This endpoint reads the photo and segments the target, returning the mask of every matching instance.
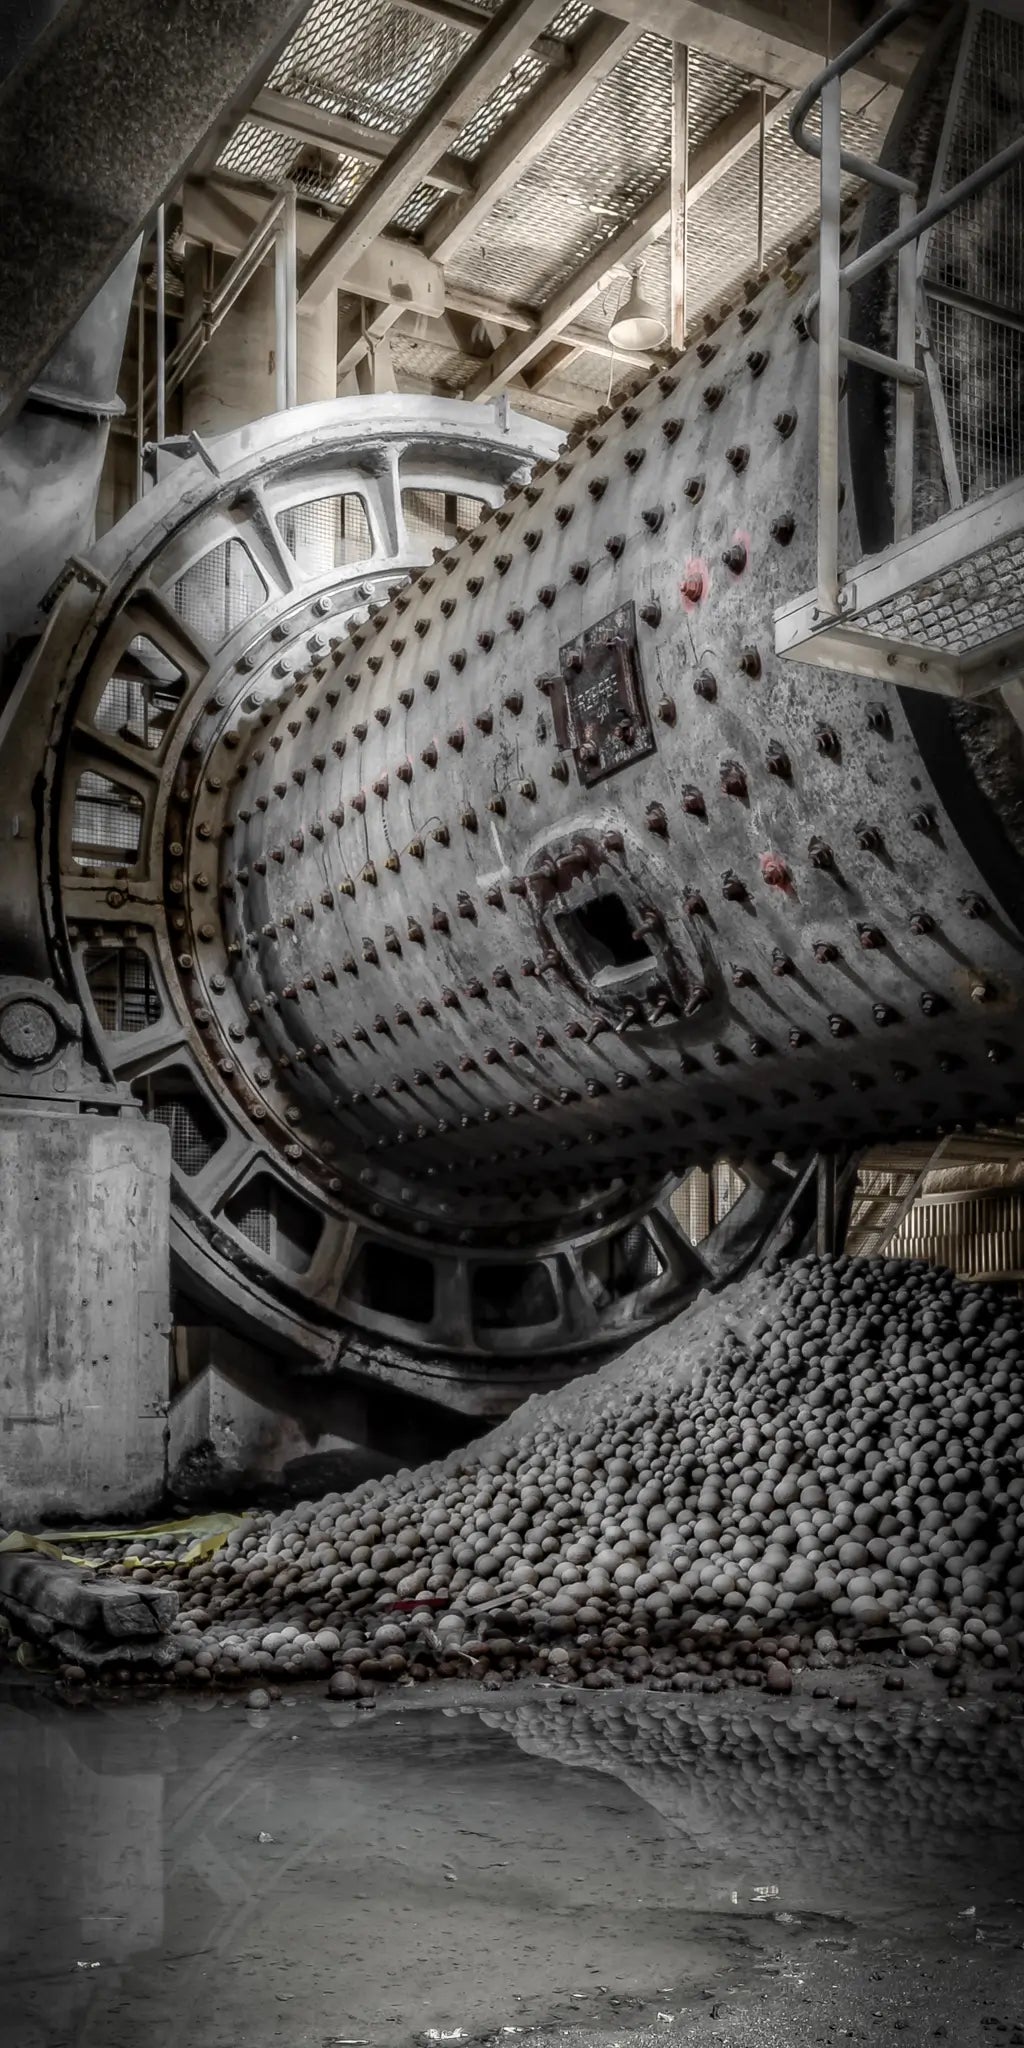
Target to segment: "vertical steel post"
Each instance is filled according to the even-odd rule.
[[[282,226],[279,220],[275,230],[273,244],[274,286],[274,358],[275,380],[274,400],[275,410],[279,412],[287,408],[288,400],[288,331],[286,263]]]
[[[841,249],[841,80],[837,76],[826,83],[821,93],[821,229],[819,254],[818,491],[817,606],[824,617],[834,617],[838,611],[838,545],[840,330],[841,314],[840,283]]]
[[[297,276],[297,196],[295,186],[289,182],[285,196],[286,200],[282,231],[279,245],[282,250],[285,278],[286,374],[286,405],[290,408],[298,403],[298,299]]]
[[[689,98],[690,54],[687,46],[673,44],[670,198],[671,343],[678,350],[685,346],[687,315],[688,265],[689,139]]]
[[[137,360],[135,417],[136,439],[136,471],[135,500],[140,501],[143,494],[144,482],[143,454],[145,443],[145,276],[140,275],[137,293],[136,334]]]
[[[816,1169],[816,1252],[819,1257],[834,1257],[841,1248],[836,1242],[838,1233],[838,1181],[836,1156],[831,1153],[817,1154]]]
[[[894,479],[894,537],[897,542],[909,536],[913,528],[914,456],[916,393],[912,385],[900,381],[896,384],[895,407]],[[913,369],[916,364],[917,281],[917,247],[909,240],[900,251],[897,260],[897,334],[896,357],[901,364]],[[917,211],[915,195],[904,193],[899,198],[899,223],[901,227],[913,219]]]
[[[164,204],[157,209],[156,225],[156,440],[161,443],[166,435],[166,219]]]
[[[766,111],[766,88],[762,83],[760,91],[759,138],[757,212],[757,272],[760,277],[764,270],[765,238],[766,162],[767,132]]]

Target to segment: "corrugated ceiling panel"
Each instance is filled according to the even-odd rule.
[[[269,82],[274,89],[348,114],[366,124],[399,134],[409,125],[472,40],[472,33],[425,14],[379,4],[381,0],[317,0],[280,60]]]
[[[543,304],[668,178],[670,152],[671,45],[651,33],[640,40],[591,97],[584,109],[534,162],[492,212],[480,233],[452,259],[448,270],[454,282],[533,305]],[[697,54],[692,65],[691,130],[694,148],[751,88],[748,75]]]
[[[689,232],[688,301],[691,328],[706,313],[716,313],[722,296],[737,296],[745,280],[756,276],[758,153],[754,147],[693,210]],[[789,242],[815,228],[818,206],[818,165],[795,147],[784,125],[769,135],[766,153],[765,260],[769,268],[777,264]],[[643,259],[644,291],[669,318],[669,251],[667,234],[650,246]],[[576,325],[605,335],[625,287],[616,281],[581,313]],[[878,129],[866,121],[848,119],[844,125],[848,147],[870,157],[876,154],[882,138]],[[846,180],[846,191],[856,192],[856,181]]]

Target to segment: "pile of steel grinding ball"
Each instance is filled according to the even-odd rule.
[[[966,1842],[983,1836],[991,1860],[1003,1839],[1016,1853],[1024,1772],[1019,1718],[1007,1703],[977,1700],[955,1715],[935,1713],[933,1701],[905,1699],[842,1716],[809,1699],[771,1713],[738,1692],[710,1703],[695,1697],[682,1719],[672,1699],[652,1698],[648,1690],[594,1696],[577,1689],[553,1716],[546,1699],[522,1688],[493,1702],[460,1706],[459,1713],[505,1733],[527,1754],[614,1776],[693,1842],[727,1843],[730,1860],[756,1869],[774,1861],[794,1859],[808,1900],[825,1910],[821,1887],[845,1883],[851,1861],[866,1871],[884,1864],[888,1879],[926,1867],[934,1883],[940,1865],[962,1872]]]
[[[788,1692],[794,1667],[842,1665],[868,1650],[933,1660],[941,1672],[1015,1664],[1024,1610],[1024,1310],[991,1287],[965,1285],[924,1264],[810,1257],[757,1274],[692,1309],[592,1376],[528,1404],[494,1433],[447,1461],[246,1521],[209,1563],[167,1574],[180,1585],[178,1680],[203,1684],[331,1675],[331,1693],[349,1698],[394,1681],[541,1674],[594,1687],[639,1680],[660,1686],[746,1682]]]

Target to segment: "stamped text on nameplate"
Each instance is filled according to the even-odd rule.
[[[557,744],[573,753],[580,781],[587,787],[653,752],[655,743],[647,711],[637,649],[634,604],[628,601],[560,649],[560,680],[551,694]]]

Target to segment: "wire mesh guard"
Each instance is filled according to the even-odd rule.
[[[142,801],[134,792],[94,771],[85,771],[79,776],[72,817],[72,855],[79,866],[103,865],[126,866],[135,860],[139,848],[142,812]]]
[[[486,508],[483,501],[462,495],[416,486],[402,491],[402,510],[408,536],[415,545],[434,544],[446,547],[456,541],[460,532],[476,527]]]
[[[158,1021],[163,1010],[152,968],[146,955],[136,947],[108,947],[88,949],[84,961],[85,973],[99,1022],[104,1031],[114,1034],[133,1034]]]
[[[161,1123],[169,1129],[172,1160],[181,1172],[193,1178],[206,1167],[224,1141],[225,1131],[222,1123],[185,1073],[172,1072],[158,1077],[154,1086],[146,1089],[145,1113],[151,1121]]]
[[[694,1166],[672,1193],[670,1206],[686,1237],[695,1245],[704,1241],[716,1225],[723,1220],[745,1191],[746,1183],[741,1174],[726,1162],[720,1162],[709,1170]]]
[[[277,524],[282,537],[303,575],[312,577],[368,558],[373,553],[373,539],[364,501],[356,494],[335,494],[303,502],[277,514]]]
[[[211,549],[174,583],[172,594],[175,609],[186,625],[211,646],[217,646],[265,603],[269,590],[243,542],[232,539]]]
[[[1024,409],[1021,374],[1024,363],[1024,253],[1018,228],[1024,203],[1024,164],[1018,164],[935,225],[921,251],[927,322],[947,416],[952,455],[963,498],[968,502],[1024,473]],[[967,11],[958,65],[949,84],[955,97],[932,188],[946,191],[1001,152],[1019,134],[1024,107],[1024,25],[997,11],[975,7]],[[918,516],[928,511],[927,484],[937,465],[927,406],[920,406],[916,449],[919,461]]]
[[[135,636],[120,662],[118,669],[105,688],[95,715],[96,727],[149,750],[159,749],[166,729],[178,707],[185,687],[184,677],[176,665],[145,636]]]

